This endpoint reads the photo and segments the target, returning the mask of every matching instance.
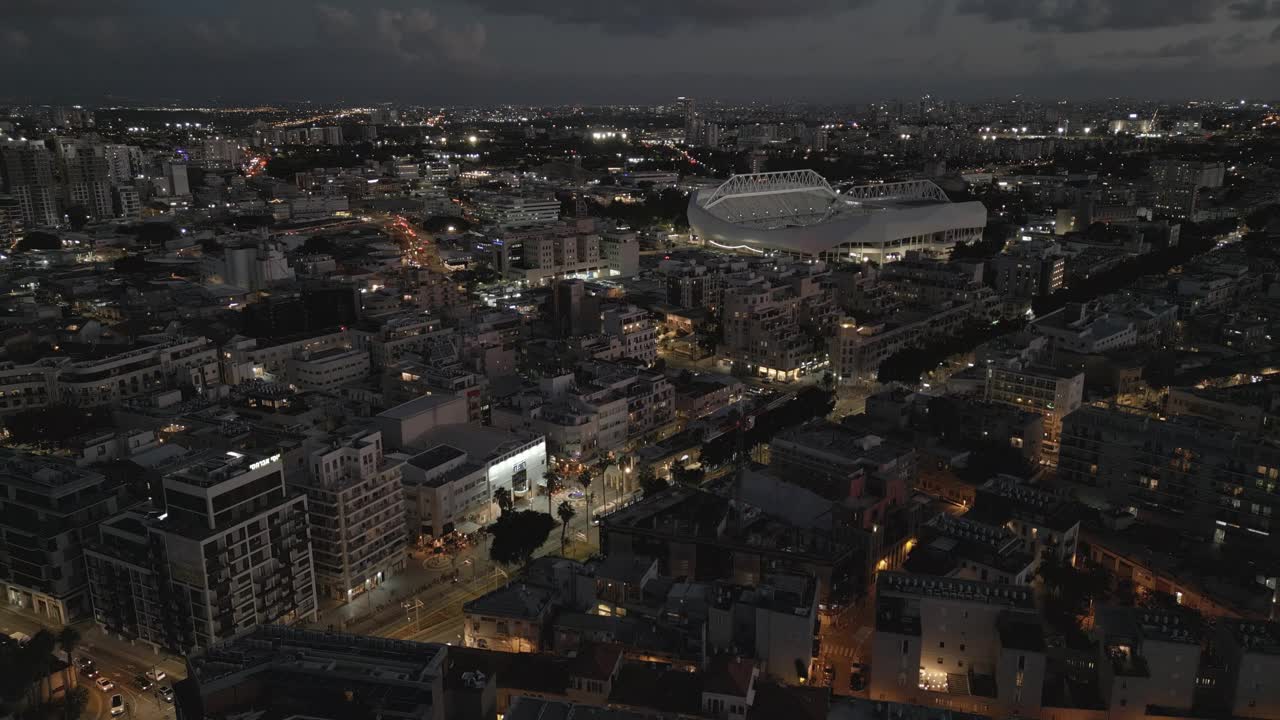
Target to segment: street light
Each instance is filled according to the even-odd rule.
[[[406,601],[401,604],[407,610],[413,610],[414,614],[414,621],[415,631],[421,632],[420,621],[420,610],[424,605],[422,601],[418,598],[415,598],[411,601]]]

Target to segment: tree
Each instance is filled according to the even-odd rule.
[[[576,515],[576,511],[568,500],[563,500],[557,508],[557,514],[560,519],[562,524],[561,545],[561,553],[564,554],[565,550],[566,536],[567,528],[569,523]]]
[[[489,531],[492,536],[489,552],[490,559],[500,564],[508,566],[525,565],[530,561],[534,553],[546,541],[556,522],[551,515],[530,510],[514,512],[504,512],[495,524],[489,525]]]
[[[17,245],[15,250],[19,252],[38,250],[56,250],[61,248],[62,244],[60,239],[56,234],[40,231],[31,231],[26,233],[22,240]]]
[[[577,481],[583,490],[587,511],[586,516],[589,525],[591,520],[591,498],[590,488],[593,481],[591,470],[585,469],[578,475]]]
[[[81,685],[71,689],[66,695],[63,704],[63,716],[64,720],[78,720],[88,706],[89,700],[89,692],[86,686]]]
[[[70,674],[73,670],[74,662],[74,653],[81,641],[81,633],[73,627],[68,625],[63,627],[59,632],[57,636],[57,645],[66,653],[68,666],[65,671],[65,687],[71,687],[71,679]],[[78,717],[78,710],[76,715],[70,717]]]
[[[302,249],[305,253],[314,254],[330,254],[333,250],[333,244],[327,237],[320,235],[311,235],[303,244]]]
[[[552,470],[548,470],[544,475],[546,482],[546,492],[548,507],[548,514],[552,513],[553,498],[555,493],[560,491],[564,486],[563,480],[559,474]]]
[[[498,505],[503,517],[513,509],[513,501],[510,489],[504,486],[501,486],[494,491],[493,498]]]
[[[638,482],[642,491],[642,496],[647,498],[658,493],[667,488],[670,485],[663,479],[656,477],[651,464],[643,464],[638,471]]]
[[[44,447],[54,446],[79,434],[112,425],[109,411],[98,409],[88,411],[63,405],[52,405],[44,408],[36,408],[25,410],[9,417],[5,422],[10,442],[14,444]]]
[[[55,637],[48,629],[42,629],[31,638],[21,650],[20,668],[24,666],[24,678],[29,705],[34,706],[38,704],[39,688],[40,683],[47,681],[47,677],[51,667],[52,653],[58,643]]]

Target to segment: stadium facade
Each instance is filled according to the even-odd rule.
[[[703,188],[691,197],[688,214],[693,236],[713,247],[764,254],[777,253],[836,262],[891,262],[903,258],[908,251],[917,250],[934,257],[947,257],[957,242],[971,242],[981,239],[987,218],[986,208],[978,201],[952,203],[941,189],[929,179],[856,186],[838,192],[813,169],[734,175],[717,188]]]

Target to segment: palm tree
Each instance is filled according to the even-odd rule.
[[[546,490],[548,506],[548,514],[553,514],[553,500],[554,494],[563,488],[564,484],[560,475],[556,472],[552,470],[548,470],[544,475],[546,482]]]
[[[591,520],[591,503],[592,497],[589,491],[593,478],[590,470],[584,469],[579,475],[577,479],[584,492],[584,498],[586,502],[586,514],[588,526]]]
[[[576,516],[576,511],[568,500],[563,500],[557,508],[557,514],[562,523],[561,552],[563,556],[565,551],[566,535],[568,523]]]
[[[73,653],[77,648],[82,639],[81,634],[78,630],[70,626],[64,626],[59,632],[56,639],[59,647],[66,653],[68,666],[64,671],[64,678],[65,682],[64,687],[71,688],[71,674],[74,669],[74,660]]]
[[[511,490],[505,486],[501,486],[493,492],[493,500],[498,504],[501,513],[505,514],[511,510],[513,506],[513,502]]]

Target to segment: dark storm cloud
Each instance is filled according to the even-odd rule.
[[[1137,30],[1211,23],[1223,4],[1222,0],[960,0],[956,8],[958,13],[978,16],[995,23],[1022,22],[1033,32],[1085,33],[1106,30]]]
[[[594,25],[611,32],[634,34],[655,34],[683,26],[716,27],[743,27],[775,20],[803,18],[818,18],[868,5],[875,0],[811,0],[804,2],[785,0],[632,0],[553,0],[549,2],[531,2],[527,0],[468,0],[466,6],[499,15],[537,17],[561,24]]]
[[[1236,19],[1246,21],[1253,21],[1271,18],[1280,18],[1280,0],[1241,0],[1230,5],[1231,13]]]

